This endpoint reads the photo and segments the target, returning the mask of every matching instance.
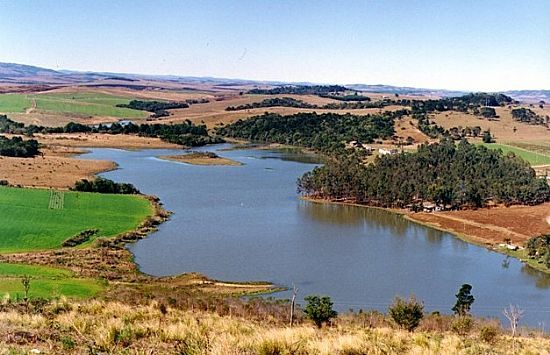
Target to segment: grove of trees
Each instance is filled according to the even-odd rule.
[[[372,142],[376,139],[388,139],[394,134],[394,120],[404,113],[399,112],[387,112],[383,114],[359,116],[359,115],[327,113],[323,114],[311,113],[300,113],[285,116],[273,113],[268,113],[245,120],[239,120],[229,125],[217,128],[216,132],[223,136],[247,139],[253,141],[286,144],[312,148],[327,152],[333,151],[339,148],[343,148],[345,143],[352,140],[359,140],[363,142]]]
[[[94,180],[90,180],[84,179],[76,182],[73,190],[77,191],[88,192],[106,193],[115,194],[139,194],[140,192],[134,185],[127,183],[117,183],[105,178],[99,177]]]
[[[0,135],[0,156],[21,157],[31,157],[35,156],[39,154],[39,145],[37,141],[33,139],[28,140],[24,140],[20,137],[8,138]]]
[[[365,165],[356,154],[341,154],[324,165],[305,174],[298,181],[298,189],[303,195],[334,200],[351,200],[358,203],[384,207],[409,207],[414,209],[424,201],[431,201],[439,205],[454,209],[465,207],[483,207],[490,201],[508,204],[538,204],[550,200],[550,188],[544,180],[536,177],[535,172],[528,163],[511,153],[505,155],[499,150],[491,150],[484,147],[470,144],[464,140],[457,145],[451,139],[443,139],[440,143],[420,146],[417,152],[377,157],[373,164]]]

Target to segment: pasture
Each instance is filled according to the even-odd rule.
[[[63,296],[80,298],[87,297],[94,295],[101,291],[104,287],[99,281],[90,279],[81,278],[77,278],[68,270],[53,268],[52,267],[17,264],[0,263],[0,295],[10,294],[10,298],[22,298],[24,295],[24,288],[21,281],[24,275],[30,277],[29,297],[34,297],[49,298],[63,295]]]
[[[110,237],[134,229],[145,219],[153,213],[151,203],[141,196],[88,193],[76,192],[64,192],[62,196],[58,193],[53,193],[46,189],[31,189],[0,187],[0,253],[40,250],[60,248],[63,241],[85,230],[98,228],[100,237]]]
[[[0,113],[16,113],[25,112],[26,109],[32,107],[32,101],[24,94],[0,94]]]
[[[501,149],[504,154],[511,152],[525,160],[529,162],[533,166],[550,164],[550,156],[531,151],[524,149],[508,145],[495,143],[489,144],[482,144],[491,149]]]
[[[30,113],[34,112],[64,114],[95,117],[93,116],[123,118],[140,119],[148,117],[149,113],[142,111],[118,107],[115,105],[122,104],[126,104],[133,98],[129,97],[119,96],[96,92],[65,92],[61,93],[53,92],[48,92],[41,94],[6,94],[0,95],[0,113],[18,113],[25,112]]]

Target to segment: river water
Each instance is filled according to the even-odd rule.
[[[144,193],[158,196],[173,216],[154,233],[129,247],[142,271],[155,276],[199,272],[216,279],[238,281],[262,280],[289,287],[296,284],[300,299],[309,294],[330,295],[338,310],[376,309],[385,311],[396,295],[407,296],[411,294],[424,301],[426,310],[450,313],[459,287],[464,283],[472,284],[475,300],[471,311],[478,315],[502,318],[502,309],[510,303],[519,305],[526,312],[522,322],[533,327],[550,326],[550,277],[527,267],[516,260],[464,242],[448,234],[410,222],[395,214],[380,210],[349,206],[321,204],[299,200],[296,191],[296,178],[315,167],[311,157],[278,151],[256,150],[227,150],[227,144],[198,149],[216,151],[218,155],[242,162],[243,166],[196,166],[158,159],[162,155],[182,153],[182,150],[154,150],[128,151],[112,149],[94,149],[83,158],[114,160],[121,168],[101,175],[116,181],[133,183]],[[275,297],[289,297],[289,292],[280,292]]]

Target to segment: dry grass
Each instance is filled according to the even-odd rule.
[[[73,187],[75,182],[82,179],[93,179],[96,174],[116,168],[116,164],[108,161],[81,159],[76,158],[72,156],[86,152],[80,147],[95,147],[129,149],[154,149],[158,148],[181,149],[181,146],[164,142],[157,138],[148,138],[131,135],[87,134],[38,134],[33,137],[46,147],[41,149],[44,155],[31,158],[0,157],[0,180],[6,180],[13,185],[20,185],[28,187],[43,187],[66,188]]]
[[[36,134],[34,138],[38,140],[39,143],[53,147],[84,147],[107,148],[115,148],[132,150],[133,149],[181,149],[181,146],[165,142],[158,138],[152,138],[142,137],[135,135],[117,135],[93,133],[66,133],[62,134]]]
[[[0,180],[6,180],[13,185],[20,185],[28,187],[43,187],[66,188],[73,187],[75,182],[81,179],[92,179],[97,173],[113,169],[117,166],[113,162],[97,160],[91,160],[75,159],[70,157],[57,155],[53,150],[45,150],[44,155],[31,158],[0,157]]]
[[[22,308],[6,307],[0,314],[0,346],[7,352],[14,350],[21,352],[37,349],[46,353],[71,353],[98,352],[134,354],[155,353],[210,354],[448,354],[479,354],[483,353],[500,354],[549,354],[550,340],[541,336],[517,337],[513,339],[497,328],[495,338],[483,337],[478,329],[462,336],[446,331],[418,331],[412,333],[384,326],[377,328],[342,321],[329,328],[317,329],[308,324],[301,324],[293,328],[243,319],[238,317],[222,316],[207,312],[185,311],[170,307],[165,308],[165,313],[156,301],[140,307],[116,302],[93,301],[85,303],[72,303],[62,299],[46,305],[36,314],[26,314]]]
[[[548,144],[550,136],[550,130],[543,126],[539,125],[531,125],[513,120],[511,113],[511,109],[507,107],[498,107],[494,109],[500,117],[498,121],[490,121],[485,119],[481,119],[473,115],[459,112],[443,112],[433,115],[435,123],[445,128],[457,127],[460,126],[464,127],[468,126],[472,127],[479,126],[484,130],[490,129],[496,140],[499,143],[525,142],[534,143]],[[516,132],[513,131],[515,126]]]

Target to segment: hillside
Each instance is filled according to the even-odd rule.
[[[478,321],[470,331],[455,327],[453,332],[449,318],[434,316],[419,331],[409,332],[396,328],[378,313],[365,313],[356,317],[342,316],[330,327],[318,329],[308,322],[291,328],[268,317],[256,321],[240,317],[236,308],[234,315],[220,316],[212,312],[198,311],[185,311],[153,302],[147,305],[133,306],[116,302],[93,301],[85,303],[72,302],[62,299],[42,306],[31,315],[26,313],[23,307],[5,305],[0,313],[0,332],[6,335],[0,339],[0,346],[6,350],[29,351],[36,348],[39,352],[58,354],[103,353],[225,354],[448,354],[509,354],[548,354],[550,339],[536,335],[512,337],[489,321]]]

